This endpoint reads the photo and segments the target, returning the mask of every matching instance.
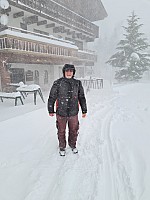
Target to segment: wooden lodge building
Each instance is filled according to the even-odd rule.
[[[0,3],[0,91],[8,90],[8,85],[11,83],[18,83],[22,81],[26,84],[39,84],[44,89],[48,89],[54,80],[62,76],[62,66],[66,63],[74,64],[76,68],[76,76],[80,78],[86,76],[86,70],[88,66],[93,66],[97,59],[95,52],[88,50],[87,47],[88,42],[92,42],[99,37],[99,27],[92,22],[103,19],[108,16],[102,3],[100,0],[21,0],[1,0]]]

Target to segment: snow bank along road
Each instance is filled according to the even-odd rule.
[[[144,174],[141,173],[140,180],[135,181],[132,171],[136,164],[139,158],[135,159],[133,163],[127,162],[129,154],[124,152],[124,145],[121,151],[119,140],[114,134],[115,126],[118,119],[118,111],[120,114],[119,119],[121,115],[125,116],[125,112],[122,111],[121,105],[118,105],[119,93],[104,89],[105,90],[90,91],[87,96],[88,102],[88,114],[86,119],[80,119],[80,131],[78,139],[78,145],[79,153],[74,155],[68,147],[67,152],[65,157],[60,157],[58,153],[57,144],[57,138],[55,124],[55,118],[49,118],[45,107],[4,121],[0,122],[0,135],[1,139],[0,144],[0,199],[5,200],[100,200],[137,200],[141,199],[144,189]],[[144,169],[145,165],[143,164],[140,169]],[[128,111],[129,117],[132,114]],[[118,123],[118,129],[121,127]],[[149,200],[145,198],[144,200]]]

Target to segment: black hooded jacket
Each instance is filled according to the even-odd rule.
[[[79,108],[79,104],[80,104],[82,112],[83,113],[87,113],[87,108],[86,101],[84,93],[84,90],[81,81],[73,78],[69,79],[62,77],[54,82],[52,87],[50,93],[48,100],[48,111],[49,113],[53,113],[55,112],[54,109],[55,101],[56,103],[56,113],[61,116],[74,116],[78,114]]]

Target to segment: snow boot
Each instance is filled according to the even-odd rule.
[[[64,148],[60,148],[59,152],[60,156],[65,156],[66,151],[65,150]]]
[[[76,154],[78,153],[78,149],[76,148],[71,148],[73,153]]]

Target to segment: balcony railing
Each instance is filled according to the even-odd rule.
[[[30,41],[27,41],[23,39],[19,39],[11,37],[2,37],[4,38],[0,38],[0,50],[8,49],[11,50],[15,51],[15,50],[28,52],[44,54],[48,54],[60,56],[65,56],[76,57],[76,51],[71,49],[62,47],[54,46],[46,44],[38,43]]]
[[[55,21],[59,21],[59,23],[65,23],[67,27],[68,25],[72,28],[85,33],[95,38],[96,37],[98,37],[99,33],[99,27],[92,23],[88,20],[79,15],[72,11],[68,9],[53,1],[49,0],[46,1],[42,0],[9,0],[11,5],[11,2],[15,2],[15,5],[19,4],[22,5],[26,6],[35,10],[39,13],[45,14],[50,17],[52,17]]]
[[[42,44],[30,41],[27,41],[10,37],[2,37],[4,38],[0,38],[0,50],[10,50],[15,51],[15,50],[19,51],[36,53],[45,54],[55,55],[60,56],[75,57],[80,60],[87,60],[96,62],[97,60],[97,56],[93,54],[90,54],[86,52],[82,53],[81,52],[77,52],[73,50],[61,47],[48,45],[46,44]]]
[[[12,27],[8,27],[8,29],[3,32],[0,33],[0,51],[4,50],[25,52],[32,53],[38,53],[42,54],[56,56],[61,56],[74,58],[76,60],[82,60],[93,61],[93,62],[97,61],[97,55],[92,51],[86,50],[82,51],[77,48],[72,42],[62,40],[49,36],[47,36],[28,31],[26,31],[23,34],[24,30],[22,29]]]

